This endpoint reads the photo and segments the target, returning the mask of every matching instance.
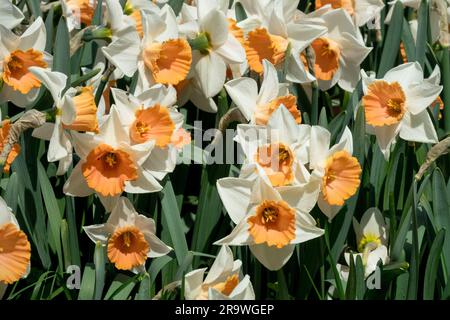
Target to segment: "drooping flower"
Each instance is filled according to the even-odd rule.
[[[16,218],[7,205],[3,198],[0,197],[0,287],[13,283],[27,276],[30,267],[31,247],[30,243],[26,234],[21,230]]]
[[[290,112],[282,104],[271,116],[266,127],[242,124],[238,125],[237,130],[237,135],[235,139],[240,145],[246,157],[246,161],[241,169],[240,178],[252,179],[257,177],[261,173],[265,174],[274,187],[279,187],[289,185],[305,184],[309,179],[309,174],[304,166],[309,160],[310,126],[297,124]]]
[[[148,158],[142,165],[143,168],[154,175],[159,180],[163,179],[166,174],[173,171],[176,165],[178,149],[174,143],[174,139],[176,139],[178,130],[182,129],[183,119],[183,115],[179,113],[175,105],[177,99],[175,90],[172,86],[166,87],[159,84],[147,90],[136,97],[129,95],[124,91],[116,89],[112,90],[114,99],[125,131],[129,136],[132,145],[137,145],[150,142],[153,142],[155,146]]]
[[[246,33],[246,39],[245,46],[248,63],[251,70],[261,74],[263,71],[263,61],[267,60],[272,63],[275,67],[286,70],[286,79],[292,82],[303,83],[315,80],[306,72],[305,67],[301,59],[301,53],[317,38],[324,35],[327,31],[324,21],[318,18],[312,20],[306,15],[298,15],[298,8],[299,0],[290,1],[276,0],[270,3],[248,0],[240,1],[248,14],[248,18],[238,24]]]
[[[430,78],[424,79],[423,71],[419,63],[415,62],[401,65],[392,69],[381,79],[369,78],[364,71],[362,72],[364,96],[362,99],[368,131],[376,136],[378,144],[386,159],[389,158],[391,147],[396,141],[398,134],[403,140],[427,143],[438,143],[438,138],[432,121],[426,109],[439,97],[443,87],[439,85],[440,79],[440,71],[437,66]]]
[[[92,225],[83,227],[84,231],[93,242],[107,247],[107,255],[110,262],[114,264],[117,269],[122,270],[128,270],[137,273],[145,272],[145,264],[148,258],[154,258],[163,256],[169,253],[172,249],[160,240],[156,235],[156,226],[154,220],[143,215],[137,213],[131,202],[125,197],[120,197],[105,224]]]
[[[98,132],[97,108],[94,100],[94,96],[92,87],[84,87],[79,89],[71,88],[64,92],[67,81],[67,76],[59,72],[53,72],[40,68],[33,67],[29,69],[35,77],[47,87],[53,97],[54,103],[55,122],[51,123],[47,122],[42,126],[33,130],[33,136],[39,138],[50,141],[46,159],[50,162],[60,161],[57,174],[61,175],[65,173],[72,162],[72,146],[70,134],[66,130],[72,130],[84,132]]]
[[[75,150],[80,159],[65,184],[63,190],[68,195],[82,197],[95,193],[99,196],[108,211],[110,211],[114,203],[124,190],[129,193],[146,193],[159,191],[163,189],[150,172],[142,167],[153,149],[155,142],[151,141],[133,146],[129,134],[125,131],[116,107],[112,106],[108,119],[101,126],[97,135],[72,131],[72,138]]]
[[[327,90],[337,84],[343,89],[347,91],[352,92],[360,78],[360,65],[373,48],[366,47],[363,41],[358,35],[355,26],[348,13],[341,8],[336,10],[327,11],[319,16],[324,20],[328,30],[326,34],[313,41],[311,46],[315,54],[315,75],[321,90]]]
[[[218,245],[224,245],[239,246],[248,245],[251,252],[268,270],[279,270],[290,259],[296,244],[304,242],[321,236],[325,231],[318,228],[314,219],[308,212],[314,207],[317,200],[320,180],[316,179],[305,185],[299,186],[287,186],[275,189],[267,179],[259,178],[253,181],[237,178],[224,178],[217,181],[218,192],[230,217],[236,226],[230,234],[224,238],[214,243]]]
[[[222,246],[217,256],[206,277],[204,276],[207,268],[198,269],[190,272],[185,275],[185,289],[184,295],[187,300],[254,300],[255,296],[253,288],[248,275],[243,276],[241,271],[242,263],[240,260],[234,260],[231,249],[227,246]]]
[[[8,142],[8,139],[11,127],[11,123],[9,120],[6,120],[2,121],[2,126],[0,132],[0,153],[4,151],[5,146]],[[7,156],[6,160],[3,166],[3,172],[7,173],[10,171],[10,167],[12,163],[15,159],[19,153],[21,148],[19,144],[17,143],[15,144],[14,144],[11,150]]]
[[[353,150],[353,138],[350,130],[346,127],[339,142],[330,148],[331,135],[329,131],[319,126],[313,126],[311,129],[310,154],[309,166],[313,171],[312,175],[321,178],[321,190],[318,201],[318,205],[322,212],[331,220],[339,211],[346,201],[356,193],[360,184],[360,178],[362,170],[358,160],[352,156]]]
[[[247,120],[256,125],[267,125],[269,119],[274,112],[282,105],[286,107],[295,119],[298,124],[301,123],[301,114],[297,107],[297,100],[295,96],[289,93],[287,85],[279,83],[277,72],[274,66],[268,60],[263,60],[264,70],[264,78],[258,94],[258,86],[255,80],[251,78],[243,77],[238,79],[232,80],[225,84],[225,88],[233,101],[240,110]]]
[[[11,31],[0,24],[0,74],[2,74],[2,85],[0,91],[0,101],[10,101],[19,107],[25,107],[37,97],[41,83],[31,72],[28,68],[33,67],[51,68],[52,62],[52,57],[44,51],[46,42],[46,30],[42,18],[38,17],[21,36],[18,36]]]

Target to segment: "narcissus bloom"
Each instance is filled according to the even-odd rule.
[[[178,148],[174,145],[180,143],[178,135],[183,123],[183,115],[179,113],[175,105],[177,100],[176,91],[172,86],[166,87],[162,85],[156,85],[137,96],[129,95],[124,91],[117,89],[112,90],[114,99],[123,125],[125,130],[129,136],[132,145],[137,145],[150,142],[153,142],[155,146],[150,155],[142,165],[145,170],[152,173],[159,180],[163,179],[166,174],[173,171],[176,165]]]
[[[0,153],[3,151],[5,146],[8,142],[9,135],[11,127],[11,122],[8,120],[4,120],[1,125],[0,134]],[[6,161],[3,166],[3,172],[7,173],[10,171],[10,167],[12,163],[20,152],[20,146],[17,142],[16,144],[14,144],[10,152],[7,156]]]
[[[8,29],[12,29],[19,25],[24,18],[24,16],[22,12],[19,8],[12,4],[13,3],[9,0],[5,0],[0,2],[0,17],[2,17],[1,22],[0,20],[0,25],[2,25]]]
[[[265,174],[275,188],[276,187],[306,183],[309,179],[309,174],[304,166],[309,160],[310,126],[297,124],[289,111],[282,104],[271,116],[266,127],[251,125],[240,124],[237,128],[237,136],[235,139],[240,145],[246,157],[246,161],[241,169],[240,177],[248,179],[256,178],[261,173]]]
[[[248,14],[248,18],[238,24],[246,33],[246,38],[245,47],[248,63],[251,70],[259,73],[263,73],[263,60],[266,59],[278,68],[285,69],[286,73],[286,79],[290,81],[299,83],[310,82],[314,80],[306,71],[304,64],[301,59],[301,52],[309,46],[313,41],[327,32],[327,28],[321,19],[310,20],[306,15],[299,19],[294,19],[298,11],[299,0],[287,1],[277,0],[267,5],[258,1],[248,0],[240,1]]]
[[[370,208],[363,215],[360,222],[353,218],[353,225],[357,240],[358,248],[358,253],[345,253],[345,258],[348,265],[350,264],[350,259],[354,259],[356,264],[357,255],[361,257],[365,271],[365,277],[368,277],[371,273],[375,271],[380,259],[383,265],[389,263],[388,247],[388,227],[381,212],[376,208]],[[339,265],[338,266],[345,281],[347,280],[350,267]]]
[[[381,0],[315,0],[315,6],[316,10],[321,8],[327,5],[331,5],[332,9],[339,9],[341,8],[347,11],[354,21],[357,27],[361,27],[377,17],[386,4]]]
[[[91,24],[94,14],[96,1],[92,0],[60,0],[62,12],[66,18],[67,25],[70,32],[75,29],[79,29],[83,26],[81,25],[88,26]]]
[[[101,125],[99,134],[83,134],[76,132],[72,132],[73,143],[76,153],[81,159],[73,170],[71,175],[64,185],[64,191],[67,195],[83,197],[96,192],[109,212],[114,201],[125,191],[129,193],[146,193],[159,191],[163,189],[150,172],[142,167],[152,151],[155,144],[154,140],[132,146],[129,134],[124,128],[115,106],[113,106],[108,119]]]
[[[197,2],[197,14],[194,20],[184,22],[180,27],[190,40],[193,50],[193,73],[197,80],[201,90],[206,98],[210,98],[219,93],[225,83],[227,71],[227,66],[239,64],[245,62],[245,52],[240,42],[237,40],[229,26],[229,21],[216,0],[202,0]]]
[[[72,161],[72,144],[70,140],[70,134],[65,130],[72,130],[86,132],[98,132],[97,109],[94,99],[93,87],[85,87],[77,89],[71,88],[64,92],[67,81],[67,76],[59,72],[53,72],[41,68],[33,67],[30,69],[33,75],[47,87],[53,97],[55,110],[55,123],[47,122],[42,126],[33,130],[33,136],[50,141],[47,156],[48,162],[60,161],[58,174],[63,175]]]
[[[364,71],[362,72],[364,96],[362,99],[368,131],[376,135],[378,144],[386,159],[389,158],[391,147],[395,142],[398,135],[405,140],[426,143],[437,143],[438,139],[436,131],[427,109],[438,97],[443,87],[439,85],[440,79],[440,71],[437,66],[430,78],[424,79],[423,71],[419,63],[415,62],[401,65],[392,69],[381,79],[369,78]]]
[[[237,225],[230,234],[214,244],[237,246],[248,245],[254,256],[269,270],[279,270],[290,259],[296,244],[304,242],[321,236],[325,232],[316,226],[316,221],[308,212],[315,206],[318,196],[320,179],[311,180],[308,184],[300,186],[287,186],[274,189],[268,180],[262,178],[252,181],[236,178],[224,178],[217,181],[218,192],[231,219]]]
[[[90,239],[95,243],[99,243],[107,247],[107,255],[110,262],[114,264],[117,269],[122,270],[129,270],[138,273],[145,272],[145,263],[148,258],[155,258],[168,254],[172,249],[160,240],[156,235],[156,226],[154,220],[143,215],[138,214],[130,201],[124,197],[120,197],[105,224],[94,225],[82,227]]]
[[[349,15],[343,8],[335,10],[327,11],[319,16],[325,21],[325,23],[328,29],[328,33],[313,41],[312,46],[315,53],[315,75],[321,90],[327,90],[337,84],[343,89],[347,91],[352,92],[360,78],[360,65],[372,49],[365,46],[363,40],[359,37],[354,24]]]
[[[238,79],[232,80],[225,84],[225,88],[233,101],[240,110],[246,119],[253,124],[262,125],[267,125],[269,119],[274,111],[276,111],[282,104],[286,107],[295,119],[296,123],[300,124],[302,119],[301,114],[297,107],[297,97],[289,93],[287,84],[280,84],[278,78],[277,72],[274,66],[268,60],[263,60],[264,70],[264,78],[258,94],[258,86],[256,81],[251,78],[243,77]]]
[[[0,287],[13,283],[24,277],[28,274],[30,265],[31,249],[30,243],[26,234],[22,231],[21,231],[17,220],[4,200],[0,196]],[[1,287],[0,292],[3,291]]]
[[[358,190],[360,183],[360,177],[362,170],[358,160],[352,156],[353,150],[353,138],[350,130],[346,127],[339,142],[330,148],[331,135],[329,131],[319,126],[313,126],[311,129],[310,156],[309,167],[314,170],[312,176],[320,177],[321,181],[321,191],[318,201],[318,205],[322,212],[331,220],[336,215],[347,199],[353,196]]]
[[[185,275],[185,290],[184,295],[187,300],[254,300],[255,296],[253,288],[248,275],[243,276],[241,271],[242,263],[240,260],[234,260],[231,249],[227,246],[222,246],[217,256],[206,277],[204,277],[207,268],[198,269],[190,272]]]
[[[20,37],[0,24],[0,72],[2,75],[2,85],[0,88],[0,101],[10,101],[19,107],[25,107],[37,97],[41,83],[31,72],[28,68],[33,67],[51,68],[52,62],[52,57],[44,51],[46,42],[46,30],[42,18],[38,17]]]

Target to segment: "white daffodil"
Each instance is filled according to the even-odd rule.
[[[135,33],[130,37],[119,38],[103,49],[105,56],[120,70],[127,76],[132,77],[136,71],[140,72],[135,92],[138,95],[155,84],[176,85],[185,80],[190,70],[192,59],[192,52],[188,42],[179,35],[175,14],[170,6],[166,5],[159,12],[151,11],[141,11],[143,34],[142,40]]]
[[[122,270],[128,270],[137,273],[141,273],[145,272],[145,265],[147,258],[154,258],[163,256],[168,254],[172,249],[159,239],[156,235],[156,226],[154,220],[143,215],[138,214],[130,201],[125,197],[120,197],[105,224],[92,225],[83,227],[84,231],[93,242],[107,247],[107,255],[110,262],[114,264],[117,269]]]
[[[15,282],[28,275],[30,268],[31,247],[27,235],[21,230],[17,220],[5,201],[0,196],[0,300],[6,288],[6,286]]]
[[[92,87],[84,87],[79,89],[71,88],[64,92],[67,81],[67,76],[59,72],[54,72],[44,69],[36,67],[31,67],[30,70],[35,77],[46,86],[53,98],[55,110],[55,122],[51,123],[47,122],[42,126],[33,130],[33,136],[42,139],[50,141],[46,159],[50,162],[60,161],[57,174],[61,175],[65,173],[72,162],[72,145],[70,135],[66,130],[73,130],[87,132],[98,132],[97,110]]]
[[[176,86],[178,97],[178,103],[180,107],[184,105],[189,101],[190,101],[198,108],[203,111],[210,113],[216,113],[218,109],[217,105],[212,97],[207,98],[201,88],[200,82],[196,77],[188,75],[187,79],[181,82]]]
[[[206,268],[198,269],[190,272],[185,275],[185,284],[184,297],[188,300],[255,300],[255,294],[250,279],[249,275],[243,276],[241,271],[242,263],[240,260],[234,260],[232,250],[227,246],[222,246],[205,279]]]
[[[131,145],[138,145],[143,143],[154,142],[155,146],[147,160],[142,164],[142,168],[153,175],[159,180],[162,180],[166,174],[173,171],[176,165],[178,150],[176,146],[176,140],[177,134],[181,128],[184,120],[183,115],[179,113],[175,105],[177,101],[176,91],[172,86],[166,87],[164,85],[158,84],[147,90],[136,97],[129,95],[124,91],[117,89],[112,89],[114,100],[124,129],[131,139]]]
[[[354,24],[349,14],[344,9],[326,11],[319,16],[325,21],[328,31],[325,35],[315,40],[312,44],[312,48],[315,54],[315,75],[321,90],[327,90],[337,84],[343,89],[350,92],[353,91],[360,78],[360,65],[370,52],[372,48],[366,47],[363,41],[359,36]]]
[[[310,175],[304,166],[309,160],[310,126],[304,125],[298,125],[288,110],[282,104],[271,116],[266,127],[242,124],[238,125],[237,130],[237,136],[235,139],[240,145],[246,157],[246,160],[241,170],[240,177],[247,179],[254,179],[261,173],[267,176],[273,186],[278,187],[282,186],[304,184],[309,181]]]
[[[389,262],[388,247],[388,227],[381,212],[376,208],[370,208],[364,213],[360,223],[353,217],[353,225],[357,240],[358,248],[358,253],[345,253],[345,259],[348,265],[350,265],[350,259],[354,259],[355,264],[358,255],[361,257],[365,272],[365,276],[366,278],[375,271],[380,260],[384,266]],[[347,282],[349,271],[349,267],[347,266],[338,265],[338,269],[340,269],[343,280]]]
[[[353,150],[353,138],[350,130],[346,127],[339,142],[330,148],[331,135],[329,131],[319,126],[312,126],[311,131],[309,168],[313,170],[312,176],[319,177],[321,181],[321,190],[318,201],[318,205],[322,212],[331,220],[332,220],[344,204],[346,200],[353,196],[358,190],[360,183],[360,177],[362,170],[358,160],[352,156]]]
[[[61,7],[63,15],[66,17],[66,21],[69,32],[75,29],[81,29],[82,25],[87,26],[91,25],[94,14],[96,3],[96,1],[92,0],[60,0]]]
[[[320,182],[317,178],[304,186],[287,186],[274,189],[268,180],[262,178],[252,181],[236,178],[224,178],[217,181],[218,192],[231,219],[236,225],[231,234],[214,243],[218,245],[224,245],[239,246],[248,245],[254,256],[269,270],[279,270],[290,258],[294,250],[295,245],[321,236],[325,231],[316,227],[316,221],[309,213],[316,204]]]
[[[369,22],[379,17],[381,11],[385,5],[382,0],[338,0],[340,1],[332,0],[315,0],[315,6],[316,10],[328,5],[333,9],[339,9],[341,8],[347,11],[350,16],[351,16],[355,23],[356,27],[362,27]]]
[[[38,17],[21,36],[18,36],[4,26],[0,24],[0,73],[2,77],[0,80],[0,102],[10,101],[19,107],[25,107],[37,98],[42,83],[28,70],[33,66],[51,69],[52,61],[52,56],[45,52],[46,38],[46,30],[42,18]]]
[[[201,90],[206,98],[211,98],[220,92],[226,80],[227,68],[228,66],[240,64],[245,61],[245,51],[241,44],[235,36],[230,27],[230,23],[226,15],[222,10],[221,2],[217,0],[201,0],[197,2],[197,13],[193,20],[186,21],[180,26],[180,30],[189,38],[193,51],[193,74],[198,81]]]
[[[326,34],[327,30],[324,21],[319,18],[310,20],[306,14],[299,18],[297,7],[298,7],[299,0],[288,1],[278,0],[268,3],[250,0],[242,0],[241,3],[248,14],[248,18],[238,24],[246,33],[246,38],[245,47],[248,63],[251,70],[261,74],[263,71],[263,60],[266,59],[278,68],[286,70],[286,79],[292,82],[303,83],[315,80],[305,69],[304,63],[302,60],[302,52],[316,39]]]
[[[274,66],[268,60],[263,60],[264,70],[264,78],[258,94],[258,87],[257,83],[254,79],[245,77],[229,81],[225,86],[226,90],[233,101],[240,110],[246,119],[253,124],[262,125],[266,125],[272,113],[282,105],[286,107],[295,119],[296,123],[301,123],[301,114],[297,107],[297,98],[293,95],[289,93],[287,84],[280,84],[278,78],[277,72]]]
[[[376,135],[378,144],[386,159],[389,158],[391,147],[396,141],[398,134],[403,140],[427,143],[438,143],[438,137],[432,121],[426,109],[437,99],[443,88],[439,85],[440,79],[440,70],[437,66],[430,78],[424,79],[423,71],[419,63],[415,62],[401,65],[392,69],[381,79],[375,79],[369,77],[362,71],[364,96],[362,99],[368,131]]]
[[[72,137],[74,148],[80,160],[73,170],[71,175],[65,184],[63,190],[65,194],[77,197],[84,197],[96,193],[105,206],[106,210],[110,211],[114,203],[123,191],[130,193],[147,193],[160,191],[162,187],[149,171],[145,170],[142,166],[148,158],[155,144],[154,140],[132,146],[129,133],[125,131],[116,107],[112,106],[108,119],[100,128],[99,133],[95,135],[84,133],[72,132]]]
[[[24,18],[24,16],[22,12],[19,8],[12,4],[13,3],[9,0],[2,0],[4,1],[0,1],[0,16],[1,18],[0,25],[2,25],[6,28],[11,30],[12,29],[19,25]]]

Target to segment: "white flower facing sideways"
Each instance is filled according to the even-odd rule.
[[[239,260],[234,260],[232,250],[227,246],[222,246],[205,279],[205,273],[207,268],[198,269],[190,272],[185,275],[185,284],[184,297],[188,300],[255,300],[255,294],[250,279],[249,275],[243,276],[241,269],[243,263]]]
[[[127,76],[132,77],[136,71],[140,72],[135,92],[138,95],[155,84],[176,85],[185,80],[190,70],[192,59],[192,54],[191,49],[187,40],[181,37],[179,33],[175,15],[170,6],[166,5],[161,10],[155,11],[145,11],[141,10],[142,30],[142,39],[135,33],[129,33],[127,37],[120,38],[113,42],[108,47],[103,49],[105,55],[113,64]]]
[[[231,219],[236,225],[231,234],[213,244],[220,245],[241,246],[248,245],[250,250],[257,260],[269,270],[279,270],[285,265],[292,255],[296,244],[305,242],[323,235],[324,231],[316,226],[316,221],[309,213],[315,205],[317,200],[320,181],[312,179],[308,184],[300,186],[286,186],[275,189],[267,179],[259,178],[253,181],[237,178],[225,178],[217,181],[218,192]]]
[[[60,0],[62,12],[66,19],[68,30],[70,32],[76,29],[81,29],[83,25],[88,26],[91,24],[94,14],[96,2],[95,0]]]
[[[311,20],[305,15],[300,19],[293,19],[297,16],[299,0],[275,0],[270,3],[250,0],[242,0],[241,3],[248,14],[248,18],[238,23],[238,26],[242,28],[246,34],[245,48],[250,69],[260,74],[263,72],[263,60],[266,59],[278,68],[286,70],[286,79],[291,82],[302,83],[310,82],[315,79],[305,70],[305,66],[301,56],[303,51],[317,38],[324,35],[327,31],[324,21],[320,18]]]
[[[271,116],[266,127],[253,125],[240,124],[237,128],[237,135],[235,139],[241,147],[246,157],[246,159],[240,173],[240,178],[253,179],[262,173],[267,176],[271,183],[275,187],[308,183],[310,176],[304,165],[309,162],[310,125],[298,125],[289,111],[282,104]]]
[[[122,270],[128,270],[137,273],[141,273],[145,272],[145,263],[148,258],[154,258],[163,256],[168,254],[172,249],[160,240],[156,235],[156,226],[154,220],[143,215],[137,213],[131,202],[125,197],[120,197],[105,224],[92,225],[83,227],[84,231],[93,242],[107,247],[107,255],[110,262],[114,264],[117,269]]]
[[[51,69],[52,63],[52,56],[45,52],[46,38],[46,30],[42,18],[38,17],[27,29],[21,36],[15,34],[4,26],[0,24],[0,71],[2,84],[0,88],[0,102],[12,101],[18,107],[25,107],[37,98],[42,83],[29,71],[29,68],[34,66]]]
[[[229,95],[244,116],[251,124],[262,125],[266,125],[273,112],[282,105],[286,107],[299,125],[302,121],[301,114],[297,107],[297,97],[289,93],[288,84],[280,84],[275,67],[267,60],[263,60],[264,71],[262,84],[258,93],[258,83],[253,79],[248,77],[244,77],[226,82],[225,87]]]
[[[41,68],[31,66],[30,71],[49,91],[53,97],[54,103],[55,123],[47,122],[42,126],[33,130],[33,136],[39,138],[50,141],[46,159],[50,162],[60,161],[57,174],[61,175],[65,173],[72,162],[72,146],[70,134],[67,130],[72,130],[88,132],[98,132],[97,110],[94,99],[93,87],[85,87],[77,89],[71,88],[64,92],[67,82],[67,76],[59,72],[54,72]]]
[[[381,212],[376,208],[370,208],[363,215],[360,222],[353,218],[353,225],[356,236],[358,253],[345,253],[345,259],[348,265],[350,265],[350,259],[353,259],[356,264],[357,255],[361,257],[365,272],[365,276],[366,278],[375,271],[380,260],[384,266],[389,262],[388,247],[388,227]],[[349,267],[337,264],[338,270],[340,270],[343,280],[347,281],[349,272]]]
[[[154,148],[155,140],[135,145],[131,144],[129,133],[125,131],[116,107],[112,105],[109,117],[101,126],[98,134],[72,132],[72,140],[76,153],[80,159],[65,184],[63,190],[65,194],[76,197],[86,197],[96,192],[108,212],[114,204],[123,191],[130,193],[148,193],[160,191],[162,187],[150,172],[142,167]]]
[[[31,246],[27,236],[21,229],[16,218],[7,204],[0,196],[0,299],[1,299],[7,285],[15,282],[28,275],[30,268]]]
[[[179,132],[184,130],[182,127],[184,118],[175,105],[177,101],[176,91],[172,86],[166,87],[164,85],[158,84],[140,94],[136,97],[124,91],[117,89],[111,89],[122,124],[129,137],[132,145],[137,145],[153,141],[155,146],[148,158],[142,165],[143,169],[150,173],[159,180],[162,180],[167,173],[171,172],[175,169],[179,148],[176,143],[176,138]]]
[[[439,85],[440,79],[440,70],[437,66],[429,79],[425,79],[421,65],[415,62],[401,65],[392,69],[381,79],[369,78],[363,70],[362,74],[364,95],[362,99],[368,131],[376,135],[378,144],[386,159],[389,159],[391,148],[399,135],[403,140],[427,143],[437,143],[438,139],[436,131],[427,109],[438,97],[443,87]]]
[[[217,0],[201,0],[197,2],[197,16],[195,20],[185,22],[179,27],[188,38],[191,44],[193,52],[192,53],[193,74],[198,81],[201,90],[206,98],[211,98],[218,94],[226,81],[227,67],[231,65],[242,64],[245,60],[245,51],[241,44],[236,38],[230,28],[230,24],[224,12],[220,10],[219,4]]]
[[[331,221],[339,211],[347,200],[357,192],[360,184],[360,177],[362,170],[358,160],[352,156],[353,150],[353,138],[350,130],[346,127],[338,143],[330,148],[331,135],[329,131],[319,126],[312,126],[310,140],[310,153],[309,168],[313,171],[311,176],[320,178],[321,183],[320,190],[321,190],[318,201],[318,205],[321,210]]]
[[[24,16],[22,12],[19,8],[12,4],[11,0],[2,0],[4,1],[0,1],[0,17],[2,17],[0,24],[10,30],[18,26],[24,18]]]
[[[343,9],[338,9],[329,11],[321,10],[319,17],[323,19],[328,29],[327,33],[313,42],[311,46],[315,54],[315,62],[314,69],[316,79],[321,90],[328,90],[336,84],[344,90],[352,92],[360,79],[360,65],[373,48],[366,47],[363,41],[359,36],[352,20],[348,13]]]

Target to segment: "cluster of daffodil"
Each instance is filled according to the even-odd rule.
[[[323,236],[324,231],[310,213],[317,205],[331,223],[342,207],[360,188],[362,168],[353,151],[354,136],[346,126],[337,142],[333,145],[330,131],[321,126],[303,124],[299,98],[290,89],[292,83],[301,85],[308,94],[317,89],[324,91],[336,86],[351,93],[362,80],[363,96],[357,109],[364,108],[367,133],[374,135],[381,151],[387,160],[398,139],[433,144],[438,142],[438,136],[427,109],[437,101],[441,92],[439,67],[427,78],[418,62],[406,62],[390,70],[380,79],[360,66],[371,51],[360,28],[370,22],[379,29],[379,16],[385,5],[382,0],[315,0],[315,10],[307,13],[298,10],[299,0],[185,0],[178,15],[166,1],[132,0],[104,0],[100,11],[95,0],[61,0],[48,3],[60,8],[73,41],[97,41],[96,68],[102,72],[84,82],[84,86],[70,87],[71,79],[64,73],[53,71],[46,27],[41,17],[34,18],[8,0],[0,2],[0,99],[21,108],[28,108],[45,86],[54,101],[46,123],[34,129],[33,136],[48,141],[47,161],[58,163],[57,175],[64,175],[74,165],[62,189],[67,196],[78,197],[97,196],[107,211],[106,223],[83,227],[90,240],[106,247],[108,260],[118,269],[144,273],[147,259],[166,255],[173,249],[158,238],[154,220],[138,213],[125,194],[155,193],[162,190],[161,181],[175,169],[180,150],[191,143],[190,134],[184,129],[185,119],[179,108],[189,101],[204,112],[215,113],[218,109],[215,97],[223,90],[248,122],[238,125],[235,140],[244,152],[246,158],[238,176],[217,180],[217,188],[224,206],[235,227],[224,239],[213,239],[214,244],[222,246],[214,263],[205,277],[206,268],[189,272],[184,279],[185,299],[255,299],[250,277],[241,273],[242,262],[234,259],[230,246],[247,246],[258,261],[269,270],[279,270],[288,262],[298,244]],[[0,197],[0,285],[10,284],[25,276],[29,270],[31,250],[30,243],[5,202]],[[354,221],[358,253],[345,253],[346,262],[361,255],[367,277],[379,264],[389,262],[387,227],[382,214],[377,208],[370,208],[359,223]],[[13,123],[4,119],[1,132],[0,150],[6,150]],[[3,170],[7,172],[21,148],[16,141],[8,150]],[[118,81],[135,78],[134,88],[125,91],[117,87]],[[349,267],[338,265],[343,281],[348,278]],[[245,10],[245,18],[235,16],[237,2]],[[102,13],[98,26],[91,26],[95,11]],[[400,0],[405,5],[417,9],[420,1]],[[439,37],[439,25],[433,28],[433,37]],[[418,28],[411,22],[412,34]]]

